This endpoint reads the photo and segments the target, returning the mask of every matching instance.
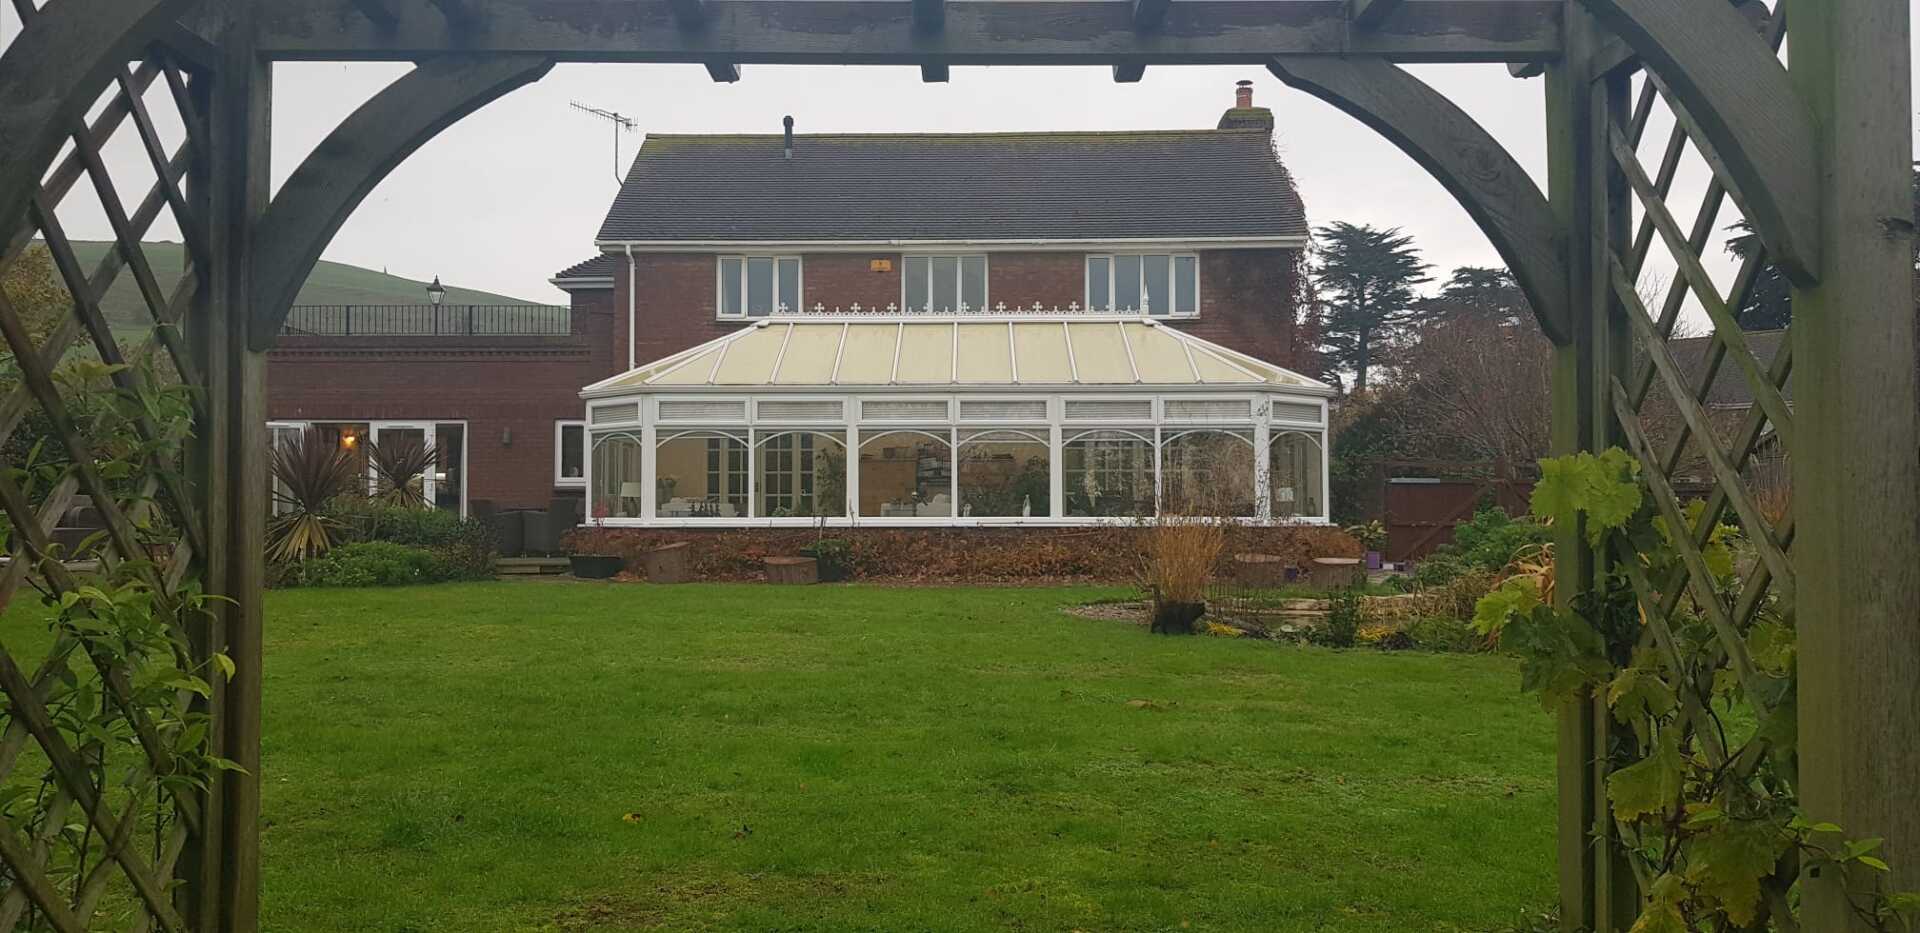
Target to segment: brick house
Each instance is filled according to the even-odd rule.
[[[572,304],[530,324],[476,327],[471,317],[350,337],[340,327],[290,328],[270,366],[270,416],[277,432],[316,427],[344,439],[406,431],[433,438],[444,459],[433,493],[443,508],[539,506],[555,495],[588,493],[587,517],[610,525],[839,521],[912,525],[1121,519],[1151,513],[1235,473],[1247,474],[1226,508],[1247,517],[1325,519],[1325,398],[1295,322],[1307,222],[1298,193],[1272,148],[1273,118],[1242,83],[1235,106],[1211,130],[1073,133],[741,135],[649,136],[594,242],[599,254],[554,276]]]

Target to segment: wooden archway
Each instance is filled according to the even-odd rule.
[[[62,398],[45,371],[70,344],[89,338],[107,360],[121,356],[95,298],[123,269],[134,276],[156,324],[147,352],[169,354],[197,395],[184,478],[157,469],[144,494],[118,503],[82,468],[39,499],[0,473],[0,501],[15,527],[0,603],[32,572],[57,591],[76,587],[48,564],[44,527],[83,486],[102,494],[120,559],[141,559],[154,547],[124,532],[156,500],[188,520],[153,584],[170,595],[184,584],[226,598],[193,627],[189,665],[228,655],[237,669],[196,707],[210,716],[204,747],[243,768],[175,799],[182,818],[159,864],[119,851],[117,865],[162,930],[257,929],[265,356],[298,283],[359,200],[410,153],[463,115],[562,62],[691,62],[728,81],[756,63],[918,66],[927,81],[948,80],[953,64],[1101,64],[1125,82],[1164,65],[1242,63],[1264,67],[1373,126],[1436,176],[1480,224],[1518,277],[1556,344],[1556,448],[1568,452],[1624,446],[1640,460],[1664,515],[1702,535],[1724,514],[1750,525],[1761,559],[1732,595],[1705,590],[1692,570],[1651,584],[1643,600],[1657,629],[1682,590],[1693,590],[1739,669],[1738,624],[1766,594],[1788,597],[1799,626],[1799,798],[1809,814],[1885,840],[1897,885],[1920,888],[1920,815],[1909,803],[1920,754],[1920,413],[1914,361],[1907,6],[1876,0],[1374,0],[967,0],[563,0],[55,0],[17,3],[27,29],[0,58],[0,263],[44,237],[76,299],[74,314],[43,339],[28,334],[0,295],[0,328],[31,383],[0,402],[0,438],[35,406],[53,417],[79,463],[91,441],[60,415]],[[1613,725],[1604,701],[1569,703],[1561,712],[1561,904],[1568,928],[1626,929],[1641,896],[1605,818]],[[272,199],[267,196],[272,61],[415,61],[420,67],[350,117]],[[1544,195],[1464,112],[1396,64],[1492,62],[1546,77],[1551,177]],[[140,136],[158,179],[131,207],[107,195],[119,248],[89,271],[74,260],[52,210],[83,177],[113,192],[98,145],[126,128]],[[54,764],[50,779],[108,839],[123,825],[97,806],[107,788],[76,768],[39,700],[40,675],[0,649],[0,683],[9,707],[1,761],[34,741]],[[33,905],[59,929],[84,929],[83,903],[43,882],[44,843],[0,825],[1,921]],[[1760,361],[1739,330],[1740,301],[1767,260],[1792,277],[1797,324],[1788,353]],[[1763,432],[1792,448],[1796,503],[1791,516],[1770,525],[1735,481]],[[1711,281],[1699,258],[1729,197],[1765,244],[1728,291]],[[1570,599],[1637,567],[1633,553],[1597,553],[1572,529],[1561,530],[1561,594]],[[1689,384],[1663,346],[1686,303],[1700,305],[1716,326],[1705,382]],[[1716,485],[1701,520],[1683,515],[1665,480],[1689,434],[1705,442]],[[1722,365],[1751,387],[1758,403],[1726,447],[1707,435],[1703,399]],[[156,280],[139,241],[163,210],[178,214],[194,267],[170,290]],[[1678,159],[1691,143],[1714,170],[1706,204],[1689,230],[1667,203]],[[1836,878],[1804,878],[1806,929],[1861,930]],[[187,142],[168,152],[144,112],[142,94],[162,80],[186,113]],[[1656,383],[1678,399],[1683,437],[1663,448],[1639,429],[1639,410]],[[1632,285],[1657,244],[1681,270],[1662,308],[1644,308]],[[1636,156],[1656,96],[1677,116],[1674,140],[1653,172]],[[1783,15],[1793,22],[1790,69],[1775,56]],[[1628,95],[1635,74],[1649,77],[1638,105]],[[170,766],[156,743],[153,773]],[[1762,712],[1792,711],[1768,696]]]

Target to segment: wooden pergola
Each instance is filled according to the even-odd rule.
[[[1916,396],[1908,4],[1897,0],[869,0],[11,0],[26,28],[0,55],[0,264],[42,240],[74,298],[72,314],[39,337],[0,294],[0,324],[21,380],[0,405],[0,437],[36,410],[53,423],[74,465],[49,489],[30,489],[7,463],[0,498],[10,524],[0,603],[29,583],[64,594],[87,584],[51,559],[50,530],[76,495],[89,495],[108,523],[109,565],[122,560],[167,601],[198,591],[224,598],[185,620],[184,669],[205,670],[218,653],[236,666],[195,708],[211,716],[204,736],[127,712],[147,761],[130,772],[91,769],[44,702],[61,659],[43,663],[0,649],[6,712],[0,769],[43,768],[60,811],[91,826],[106,854],[72,889],[47,882],[57,827],[0,824],[0,927],[31,913],[38,929],[85,930],[109,887],[139,909],[141,930],[252,930],[258,928],[267,358],[296,292],[332,235],[381,179],[445,127],[563,62],[697,62],[721,82],[756,64],[916,65],[926,81],[948,81],[951,65],[1107,65],[1125,83],[1152,66],[1254,63],[1370,125],[1434,175],[1480,225],[1519,279],[1556,348],[1556,447],[1565,453],[1621,446],[1633,452],[1677,535],[1687,569],[1670,580],[1638,581],[1652,649],[1686,593],[1718,635],[1722,667],[1750,674],[1744,627],[1769,600],[1798,621],[1799,696],[1754,697],[1755,715],[1797,714],[1798,795],[1809,817],[1884,839],[1894,888],[1920,889],[1920,455],[1920,396]],[[1625,930],[1644,895],[1622,856],[1606,794],[1620,729],[1595,697],[1560,711],[1560,902],[1568,929]],[[195,391],[185,470],[158,463],[131,492],[92,468],[99,440],[77,426],[53,366],[75,345],[91,345],[107,363],[164,357]],[[417,62],[416,68],[350,115],[270,199],[271,63],[292,60]],[[1402,63],[1505,63],[1516,78],[1545,78],[1550,181],[1543,193],[1496,140]],[[1737,311],[1769,262],[1791,278],[1796,322],[1788,350],[1760,361],[1743,340]],[[1792,452],[1792,514],[1769,522],[1738,475],[1764,434]],[[86,268],[60,226],[58,207],[85,179],[97,193],[119,247]],[[1700,258],[1730,202],[1765,244],[1725,291],[1709,278]],[[1714,592],[1700,549],[1722,517],[1739,519],[1759,558],[1732,595]],[[1560,529],[1559,599],[1591,593],[1628,554],[1595,552],[1575,527]],[[155,324],[142,346],[125,346],[101,315],[99,296],[121,274],[135,281]],[[1703,401],[1722,367],[1746,380],[1758,404],[1729,444],[1710,431]],[[1805,930],[1866,930],[1832,872],[1803,878]],[[1711,317],[1714,339],[1706,374],[1682,372],[1664,345],[1689,300]],[[1704,514],[1690,520],[1666,483],[1691,438],[1718,481]],[[163,212],[177,219],[191,263],[178,282],[159,282],[140,242]],[[123,195],[100,152],[115,134],[134,134],[151,163],[152,181]],[[1691,219],[1667,203],[1682,161],[1704,159],[1713,179]],[[1684,422],[1679,441],[1650,439],[1639,414],[1656,384],[1672,398]],[[1659,308],[1647,308],[1633,288],[1656,245],[1679,269]],[[182,748],[236,761],[203,790],[172,781]],[[55,646],[87,654],[114,702],[125,702],[125,661],[85,640]],[[1657,104],[1674,115],[1670,141],[1650,171],[1637,154]],[[155,845],[131,845],[138,801],[171,812]],[[177,106],[188,132],[170,147],[148,110],[157,98]],[[112,374],[122,390],[142,389],[136,367]],[[156,527],[175,529],[163,550],[148,538]],[[1800,870],[1784,863],[1770,897]],[[1791,22],[1790,62],[1778,55]]]

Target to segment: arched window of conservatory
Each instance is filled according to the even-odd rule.
[[[1278,519],[1326,517],[1325,508],[1326,502],[1323,484],[1323,453],[1319,435],[1297,432],[1278,433],[1270,442],[1269,483],[1272,518]]]
[[[1120,430],[1098,430],[1066,435],[1062,452],[1065,515],[1071,517],[1152,517],[1155,513],[1155,480],[1154,447],[1151,433]]]
[[[656,448],[655,471],[656,517],[673,519],[706,518],[735,519],[749,516],[748,485],[748,449],[746,439],[735,433],[719,431],[688,431],[661,435]]]
[[[804,431],[786,431],[777,433],[761,432],[757,435],[756,517],[844,517],[846,513],[846,458],[844,437],[834,434]]]
[[[1162,443],[1162,488],[1165,514],[1218,517],[1253,517],[1256,513],[1256,452],[1250,435],[1244,431],[1196,430],[1170,435]]]
[[[954,513],[952,498],[952,457],[948,431],[944,429],[926,430],[898,430],[863,438],[860,448],[858,515],[870,518],[951,518]]]
[[[1045,434],[1011,430],[962,431],[958,475],[961,518],[1050,517],[1050,443]]]
[[[593,435],[592,460],[593,485],[590,494],[590,518],[641,518],[643,506],[642,497],[644,443],[639,433],[616,432]]]

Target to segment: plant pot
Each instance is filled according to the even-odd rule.
[[[1155,634],[1190,635],[1195,634],[1195,624],[1205,613],[1205,605],[1202,601],[1195,603],[1155,603],[1150,630]]]
[[[582,579],[610,579],[624,570],[625,562],[621,557],[609,555],[572,555],[569,559],[571,574]]]
[[[1377,550],[1368,550],[1366,553],[1366,567],[1370,570],[1376,571],[1382,569],[1383,565],[1383,556],[1381,552]]]

